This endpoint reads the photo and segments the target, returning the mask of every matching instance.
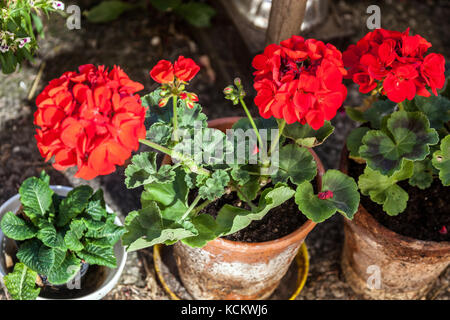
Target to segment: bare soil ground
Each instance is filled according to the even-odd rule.
[[[250,56],[238,33],[220,8],[211,28],[199,31],[179,21],[176,17],[159,13],[154,10],[129,12],[118,20],[107,24],[95,25],[83,20],[81,29],[68,31],[63,18],[57,17],[51,20],[47,28],[46,38],[41,40],[41,49],[35,62],[24,66],[20,71],[8,76],[0,75],[0,204],[16,194],[21,182],[29,176],[37,175],[43,168],[50,174],[53,184],[71,185],[75,186],[86,182],[73,178],[73,170],[58,172],[42,159],[35,144],[32,118],[36,107],[32,99],[26,99],[41,67],[43,71],[42,77],[38,82],[37,93],[50,80],[85,63],[112,65],[121,65],[131,78],[144,84],[146,92],[152,90],[156,85],[148,75],[149,69],[161,58],[173,60],[180,55],[191,57],[202,65],[202,70],[190,86],[197,91],[205,112],[210,119],[245,114],[222,98],[222,89],[236,76],[242,77],[249,93],[249,103],[252,98]],[[414,33],[419,33],[433,43],[435,51],[442,52],[448,58],[450,54],[449,20],[450,6],[447,1],[332,1],[330,19],[335,19],[340,32],[334,32],[329,40],[331,30],[324,27],[311,31],[312,35],[332,41],[342,50],[350,43],[354,42],[367,32],[365,25],[366,9],[369,4],[378,3],[382,10],[382,27],[403,30],[409,25]],[[298,299],[359,299],[342,279],[339,262],[343,236],[341,217],[337,216],[315,228],[306,240],[310,255],[310,272],[306,285]],[[125,271],[117,287],[105,299],[169,299],[155,276],[151,249],[129,254]],[[119,168],[114,174],[97,178],[89,182],[94,188],[104,188],[108,204],[122,217],[139,206],[139,190],[127,190],[123,183],[123,168]],[[327,144],[317,149],[327,168],[336,168],[345,137],[353,125],[342,112],[334,119],[335,133]],[[449,268],[440,278],[427,299],[450,299],[450,273]],[[360,101],[357,90],[352,86],[346,104],[357,105]],[[84,11],[83,3],[94,3],[86,0],[80,2]],[[0,289],[0,299],[6,298]],[[257,115],[257,109],[251,108],[252,113]]]

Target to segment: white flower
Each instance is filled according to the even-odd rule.
[[[9,51],[9,46],[5,44],[1,44],[0,47],[0,52],[5,53],[8,51]]]
[[[52,1],[52,5],[55,10],[64,10],[65,6],[63,2],[59,1]]]
[[[31,42],[31,38],[29,37],[25,37],[27,38],[19,39],[15,40],[19,42],[19,48],[22,48],[27,44]]]
[[[34,7],[35,3],[33,0],[30,0],[28,1],[30,6],[33,7]]]

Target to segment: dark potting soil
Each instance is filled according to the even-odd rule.
[[[399,234],[420,240],[431,241],[450,241],[450,188],[444,187],[439,179],[435,178],[431,186],[424,190],[409,185],[407,180],[397,183],[408,193],[409,197],[406,210],[396,216],[390,216],[383,211],[382,206],[370,200],[368,196],[361,195],[361,204],[377,221],[387,228]],[[357,180],[359,176],[364,172],[365,165],[357,163],[353,160],[349,160],[349,174]],[[447,233],[442,232],[443,226],[447,231]]]
[[[253,243],[258,242],[262,242],[274,240],[281,238],[291,233],[296,230],[305,223],[308,219],[299,211],[298,207],[293,198],[291,198],[280,206],[273,209],[268,212],[263,219],[254,221],[247,227],[223,238],[228,240]],[[231,205],[249,210],[250,208],[240,200],[236,193],[233,192],[229,194],[226,194],[202,210],[202,213],[206,213],[216,217],[220,209],[226,204]],[[258,199],[253,202],[257,203]]]

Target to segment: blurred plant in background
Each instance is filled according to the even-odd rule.
[[[118,18],[122,14],[128,11],[134,10],[138,8],[144,8],[149,4],[154,8],[162,12],[173,12],[178,16],[185,20],[190,24],[196,27],[206,27],[210,25],[210,21],[216,12],[210,5],[201,0],[191,0],[187,1],[179,0],[142,0],[135,3],[131,3],[126,1],[114,0],[106,0],[93,7],[85,13],[86,17],[90,22],[97,23],[103,23],[112,21]]]
[[[32,60],[34,54],[38,46],[36,39],[36,35],[44,36],[43,30],[42,13],[44,13],[48,16],[51,11],[64,10],[64,3],[60,1],[46,0],[0,0],[0,65],[2,72],[6,74],[14,72],[18,66],[25,60]]]

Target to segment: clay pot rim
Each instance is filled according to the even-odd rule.
[[[424,250],[426,247],[426,251],[430,252],[441,251],[450,251],[450,241],[444,241],[440,242],[417,239],[399,234],[391,230],[384,226],[375,219],[361,203],[359,205],[358,211],[353,220],[355,223],[364,228],[367,227],[358,222],[359,218],[367,221],[368,230],[373,236],[375,229],[380,231],[376,233],[379,240],[379,234],[383,234],[386,241],[391,242],[393,241],[397,243],[401,246],[413,250]],[[339,170],[348,175],[349,152],[345,144],[341,153]]]
[[[251,250],[252,252],[267,251],[270,246],[270,250],[276,250],[284,248],[301,240],[306,238],[309,232],[315,227],[316,223],[309,219],[304,224],[293,232],[278,239],[268,241],[251,243],[249,242],[235,241],[219,238],[208,242],[208,246],[230,250],[239,251],[247,251]],[[229,123],[233,124],[243,117],[236,116],[234,117],[228,117],[220,118],[208,121],[208,127],[230,127]],[[324,167],[319,157],[312,149],[308,148],[308,151],[312,154],[317,165],[317,182],[320,189],[322,182],[322,177],[325,171]]]

